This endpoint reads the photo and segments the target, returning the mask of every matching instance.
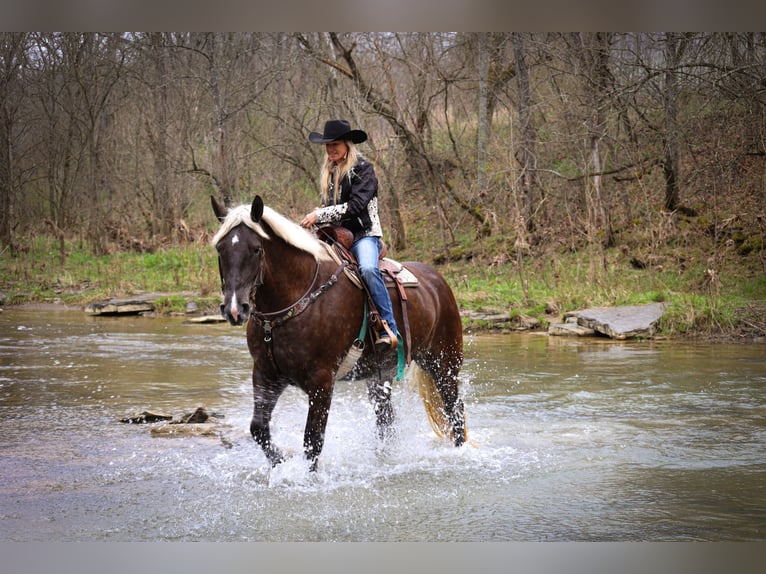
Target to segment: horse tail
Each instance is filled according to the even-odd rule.
[[[411,385],[416,385],[424,405],[429,422],[436,435],[440,438],[454,440],[454,432],[453,427],[447,415],[443,399],[437,388],[435,381],[433,377],[413,362],[410,369],[411,379]],[[467,441],[467,428],[465,433]]]

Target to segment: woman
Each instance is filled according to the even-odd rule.
[[[322,196],[322,205],[306,215],[301,222],[302,226],[308,228],[314,225],[331,223],[343,226],[353,232],[355,239],[350,249],[357,261],[361,275],[367,286],[380,315],[384,328],[379,334],[375,345],[384,348],[396,349],[398,344],[396,323],[393,315],[391,300],[378,265],[382,232],[378,211],[377,191],[378,184],[373,165],[362,156],[355,145],[367,141],[367,134],[361,130],[352,130],[347,120],[330,120],[325,123],[323,133],[311,132],[308,137],[310,142],[325,144],[326,158],[321,170],[320,181]]]

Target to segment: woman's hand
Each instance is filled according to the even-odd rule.
[[[316,211],[312,211],[305,216],[301,222],[300,225],[305,228],[309,228],[316,224],[317,219],[317,215]]]

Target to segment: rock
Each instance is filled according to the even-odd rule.
[[[207,422],[210,416],[203,407],[198,407],[194,412],[184,415],[180,420],[176,421],[172,421],[171,424],[198,424]]]
[[[471,311],[462,311],[461,316],[464,321],[464,327],[472,325],[478,328],[487,328],[495,330],[505,330],[520,331],[533,330],[539,327],[540,322],[537,318],[521,314],[515,315],[505,312],[499,312],[487,313]]]
[[[148,424],[169,421],[169,424],[177,425],[182,424],[190,424],[213,423],[217,422],[225,416],[216,412],[208,413],[204,407],[199,407],[193,412],[177,416],[168,414],[146,411],[120,419],[120,422],[131,424]]]
[[[656,331],[656,324],[665,312],[665,306],[662,302],[644,305],[594,308],[568,313],[565,317],[576,317],[578,325],[608,336],[612,338],[622,340],[632,338],[652,338]]]
[[[172,420],[173,416],[168,414],[154,413],[145,410],[144,412],[131,416],[120,419],[120,422],[130,424],[148,424],[163,421]]]
[[[526,315],[518,315],[510,319],[512,327],[516,330],[532,330],[538,328],[540,324],[540,322],[537,318]]]
[[[135,299],[113,299],[106,301],[89,303],[85,308],[86,315],[115,315],[136,314],[154,311],[154,304],[150,301],[145,299],[137,298]]]
[[[187,318],[185,322],[188,323],[204,324],[209,323],[216,323],[225,322],[226,320],[222,315],[218,314],[219,315],[206,315],[195,317],[191,317]]]
[[[158,299],[172,295],[189,296],[194,294],[190,292],[171,293],[155,292],[135,294],[129,298],[120,299],[115,298],[105,301],[97,301],[89,303],[85,308],[85,312],[90,315],[133,315],[143,313],[150,313],[155,311],[155,303]]]
[[[575,323],[558,323],[549,325],[548,333],[551,335],[560,336],[591,336],[595,334],[595,330],[581,326]]]
[[[152,428],[150,432],[152,437],[163,437],[170,438],[210,436],[215,437],[219,436],[221,430],[219,424],[207,423],[189,425],[175,424],[159,425]]]
[[[233,442],[224,436],[223,432],[226,427],[220,423],[220,419],[224,418],[224,415],[215,412],[209,413],[202,407],[198,407],[194,412],[175,417],[171,415],[146,411],[120,419],[120,422],[134,424],[142,424],[161,423],[152,426],[150,433],[152,437],[171,438],[206,437],[217,437],[225,448],[233,448]]]

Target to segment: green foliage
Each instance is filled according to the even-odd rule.
[[[745,257],[738,253],[736,245],[722,247],[703,239],[706,235],[684,236],[692,231],[681,228],[661,242],[655,241],[656,234],[645,227],[624,237],[619,249],[593,250],[586,243],[579,249],[539,246],[523,256],[513,252],[513,241],[499,234],[477,240],[466,228],[454,234],[454,242],[448,245],[444,264],[435,264],[452,287],[462,311],[506,315],[511,319],[527,316],[538,320],[542,329],[568,311],[597,306],[634,305],[663,301],[668,308],[659,326],[661,336],[684,336],[743,333],[760,334],[765,333],[766,279],[761,258],[755,254]],[[57,301],[73,305],[84,305],[92,301],[146,292],[163,293],[156,303],[159,313],[182,313],[191,300],[201,309],[214,312],[219,302],[219,279],[215,250],[203,242],[165,248],[151,253],[118,252],[96,257],[81,240],[65,242],[62,263],[60,242],[49,235],[39,234],[27,239],[28,248],[14,255],[8,250],[0,252],[0,288],[7,304]],[[407,252],[390,254],[400,260],[419,260],[434,264],[444,252],[440,237],[429,227],[426,208],[414,208],[414,220],[408,230],[410,240]],[[481,328],[482,320],[473,320],[472,327]]]
[[[672,250],[658,259],[666,264],[644,269],[635,269],[620,249],[605,253],[605,267],[594,267],[584,251],[560,251],[550,261],[529,256],[523,260],[523,275],[518,264],[486,265],[479,261],[455,262],[443,266],[441,270],[453,288],[462,309],[476,312],[521,314],[537,318],[543,325],[556,320],[565,312],[596,306],[639,305],[660,301],[667,305],[667,311],[660,324],[662,335],[677,335],[733,333],[741,329],[748,320],[742,312],[755,302],[766,301],[766,279],[759,271],[757,261],[725,260],[719,262],[719,275],[725,277],[716,287],[706,283],[705,264],[708,258],[689,249],[681,259]]]
[[[181,295],[169,295],[160,297],[154,302],[156,312],[163,314],[185,313],[187,303],[189,302],[187,298]]]
[[[95,300],[144,292],[189,291],[204,304],[209,304],[209,299],[218,297],[219,283],[217,262],[214,250],[208,246],[193,244],[165,249],[152,253],[121,252],[96,257],[79,242],[67,242],[64,265],[59,262],[57,245],[53,238],[40,234],[29,242],[29,249],[14,256],[7,250],[0,255],[0,291],[4,292],[9,303],[58,301],[71,304],[83,304]],[[179,303],[171,298],[166,302],[168,309],[176,311]]]

